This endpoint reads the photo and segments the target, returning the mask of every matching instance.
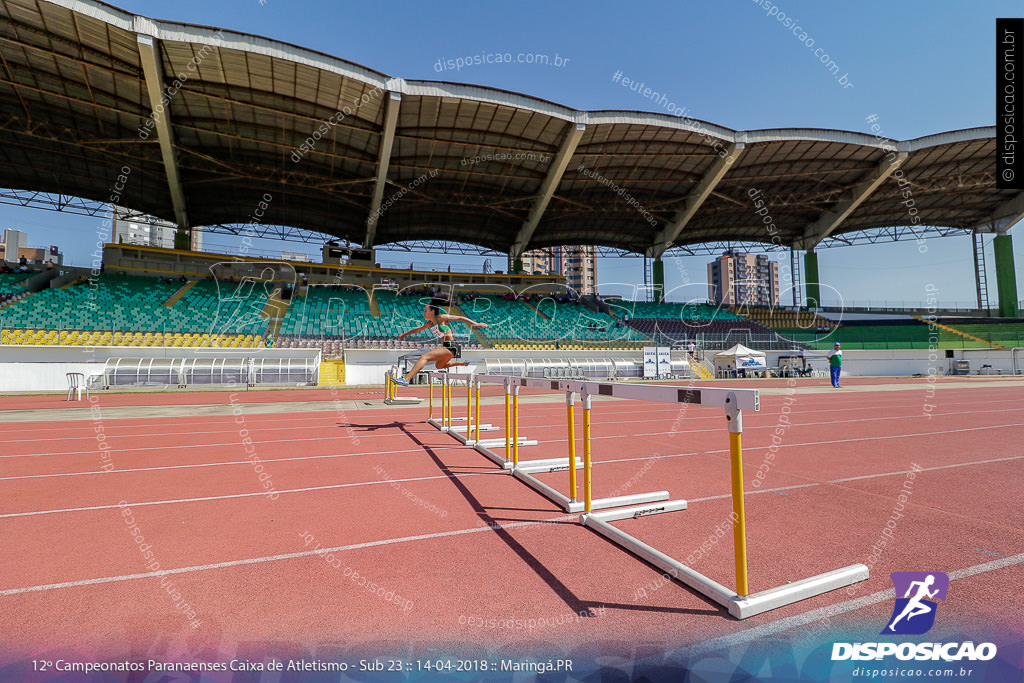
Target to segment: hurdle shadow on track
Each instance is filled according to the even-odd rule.
[[[347,428],[358,429],[365,432],[371,432],[388,429],[402,430],[405,425],[405,423],[397,421],[387,423],[359,424],[350,422],[348,423],[343,423],[339,422],[338,427],[341,428]]]
[[[531,569],[546,582],[555,594],[573,611],[577,613],[588,610],[595,619],[597,615],[591,608],[597,608],[599,604],[584,600],[577,596],[506,530],[500,526],[501,522],[488,513],[487,509],[456,475],[447,464],[440,459],[431,446],[423,442],[418,436],[403,426],[402,431],[417,445],[421,447],[465,498],[482,521],[486,523],[505,544]]]
[[[702,615],[718,615],[728,619],[728,612],[702,595],[697,596],[707,601],[713,608],[708,610],[617,603],[599,602],[580,598],[513,537],[508,530],[500,526],[501,522],[510,523],[508,519],[500,520],[490,514],[488,510],[458,477],[447,464],[440,459],[431,446],[425,443],[415,434],[411,432],[403,425],[401,429],[415,444],[422,448],[449,480],[460,492],[483,522],[542,579],[546,582],[555,594],[573,611],[577,613],[587,610],[593,619],[597,617],[596,608],[607,608],[648,612]],[[570,527],[580,526],[574,521],[567,520],[563,522],[546,522],[553,526],[563,525]],[[514,508],[527,512],[528,508]],[[538,520],[520,520],[526,522],[535,522]],[[513,508],[494,508],[504,510]]]

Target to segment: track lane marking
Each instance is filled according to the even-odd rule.
[[[83,586],[202,571],[299,558],[387,545],[491,531],[498,529],[507,529],[543,525],[578,519],[578,513],[540,520],[527,522],[496,523],[478,527],[359,543],[323,549],[228,561],[134,574],[121,575],[0,590],[0,596],[5,596]]]

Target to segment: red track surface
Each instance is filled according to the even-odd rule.
[[[744,457],[751,590],[756,591],[862,561],[872,566],[869,581],[741,622],[590,531],[480,455],[427,425],[423,406],[377,409],[253,415],[9,423],[0,425],[0,525],[7,559],[0,569],[0,631],[8,642],[5,657],[71,650],[97,657],[133,652],[143,655],[161,642],[169,653],[204,650],[233,654],[258,646],[293,651],[344,642],[379,654],[398,643],[451,648],[499,643],[537,650],[539,642],[572,649],[609,641],[646,651],[679,647],[890,589],[889,572],[907,570],[955,571],[1023,553],[1024,408],[1018,387],[942,387],[927,401],[923,380],[915,389],[762,396],[762,411],[744,414]],[[691,502],[689,510],[619,522],[618,526],[730,587],[734,585],[731,533],[700,550],[731,513],[727,435],[720,411],[616,400],[594,402],[594,497],[664,489]],[[1019,563],[958,579],[950,591],[961,619],[1023,631],[1020,591],[1024,570]],[[521,434],[542,443],[520,450],[524,460],[566,455],[564,404],[523,401]],[[228,393],[103,395],[102,407],[228,404]],[[162,578],[194,608],[200,625],[193,629],[145,561],[117,505],[124,500],[161,569],[181,570]],[[366,390],[239,393],[247,403],[364,398]],[[876,556],[873,552],[913,465],[920,467],[891,541]],[[891,608],[891,599],[831,619],[834,628],[864,620],[879,629]],[[5,397],[0,409],[88,408],[51,397]],[[249,437],[277,496],[268,498],[242,442]],[[775,459],[765,459],[785,406],[791,411]],[[352,570],[397,596],[389,603],[352,579]],[[114,470],[105,473],[96,436],[101,426]],[[502,424],[504,406],[484,405],[483,421]],[[539,476],[565,492],[567,471]],[[564,616],[594,609],[593,618],[565,620]],[[738,382],[741,388],[786,384]],[[318,547],[334,549],[328,558],[312,553]],[[936,405],[929,420],[922,412],[925,402]],[[464,414],[464,394],[458,395],[456,415]],[[538,625],[557,616],[567,623]]]
[[[99,392],[92,394],[106,407],[137,406],[216,405],[228,403],[232,396],[235,403],[260,403],[314,401],[355,400],[381,397],[381,391],[368,388],[325,388],[304,390],[216,391],[190,392],[186,391],[117,393]],[[65,395],[19,395],[0,397],[0,410],[71,409],[88,409],[90,404],[86,400],[68,402]]]

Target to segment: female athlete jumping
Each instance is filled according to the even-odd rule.
[[[435,299],[424,307],[424,317],[427,322],[398,336],[400,340],[409,335],[428,329],[441,341],[441,346],[421,355],[412,368],[403,378],[393,378],[392,381],[403,386],[408,386],[412,378],[429,362],[435,362],[435,366],[439,370],[457,366],[465,366],[468,364],[462,361],[452,362],[456,359],[461,358],[461,348],[454,340],[454,335],[448,322],[457,321],[465,322],[473,327],[486,327],[486,324],[473,321],[463,316],[458,316],[442,313],[440,307],[444,302],[439,299]]]

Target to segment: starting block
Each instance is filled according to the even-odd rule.
[[[439,421],[430,416],[428,421],[511,471],[512,475],[569,512],[582,512],[579,522],[630,553],[667,572],[674,579],[725,607],[734,618],[742,619],[868,579],[870,570],[863,564],[856,564],[751,594],[748,581],[741,439],[743,410],[760,410],[758,390],[656,385],[640,385],[483,375],[465,377],[466,387],[476,384],[476,417],[473,421],[468,396],[466,425],[452,426],[450,376],[440,373],[428,373],[442,380],[442,417]],[[591,399],[595,396],[672,403],[686,403],[723,409],[729,434],[733,515],[733,537],[736,584],[735,591],[613,526],[612,522],[689,509],[686,499],[669,500],[669,492],[660,491],[597,499],[592,499],[591,420]],[[566,392],[568,457],[531,461],[519,459],[518,446],[533,443],[519,436],[518,395],[522,386]],[[505,439],[479,439],[479,395],[481,382],[505,386]],[[569,496],[532,475],[560,471],[569,472]],[[577,458],[574,411],[576,395],[580,397],[583,411],[583,459]],[[583,501],[577,500],[577,470],[583,468]],[[504,458],[489,449],[503,445],[506,449]],[[476,439],[467,438],[474,429]]]
[[[424,399],[417,397],[401,397],[397,396],[397,385],[391,380],[398,375],[397,368],[392,368],[385,373],[384,400],[385,405],[419,405]]]

